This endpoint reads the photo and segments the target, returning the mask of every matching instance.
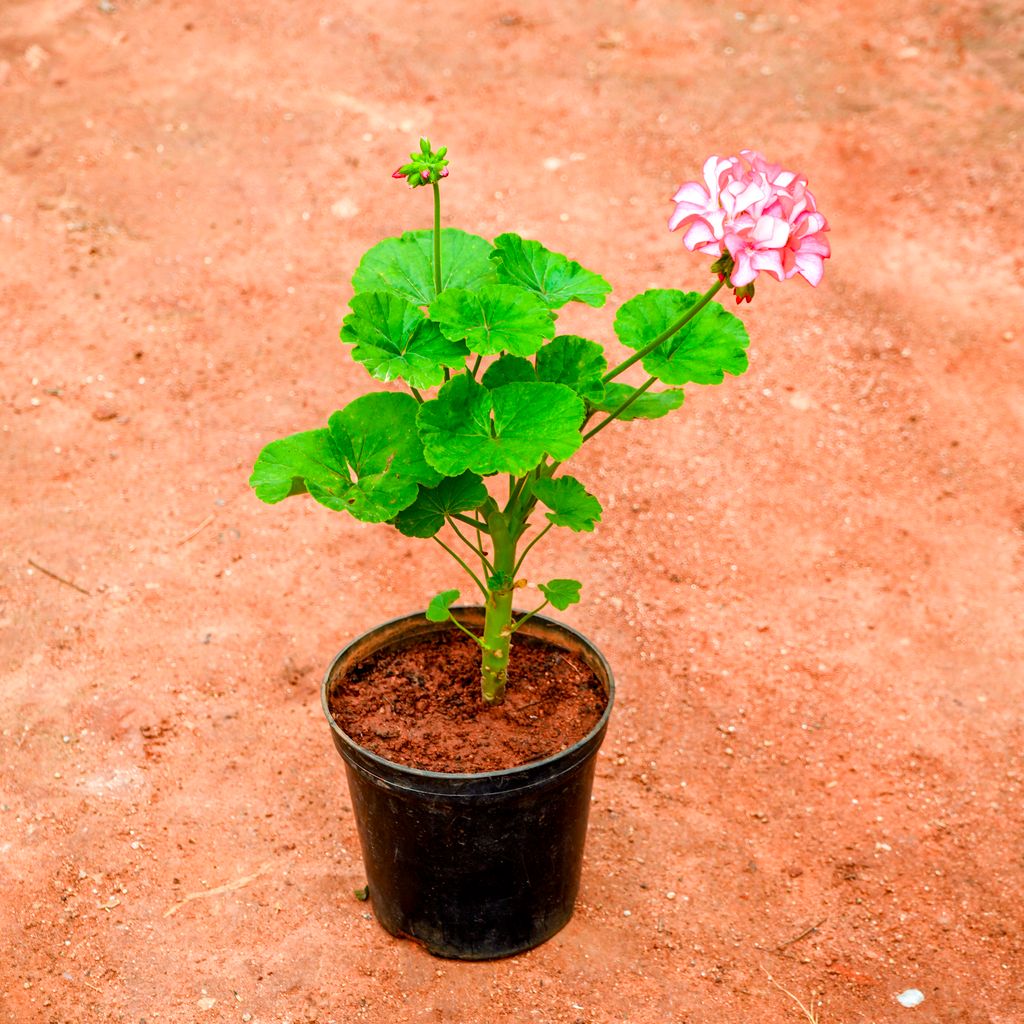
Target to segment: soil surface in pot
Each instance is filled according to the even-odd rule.
[[[512,644],[505,702],[495,708],[485,705],[480,694],[480,651],[470,639],[453,629],[450,633],[421,638],[404,645],[378,652],[336,683],[328,703],[338,726],[360,745],[386,759],[421,769],[442,772],[480,772],[511,768],[552,756],[586,736],[602,716],[607,699],[601,682],[581,659],[564,649],[525,636]]]

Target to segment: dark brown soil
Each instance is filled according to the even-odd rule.
[[[335,684],[329,706],[341,729],[362,746],[391,761],[426,770],[466,773],[507,769],[548,757],[582,739],[598,722],[608,701],[604,689],[590,668],[571,652],[528,637],[516,640],[511,651],[506,699],[500,706],[486,706],[480,694],[480,649],[467,637],[452,628],[450,633],[379,652]]]

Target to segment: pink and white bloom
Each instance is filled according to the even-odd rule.
[[[762,154],[744,149],[739,157],[709,157],[703,168],[704,181],[683,183],[672,198],[677,205],[669,221],[669,229],[686,228],[682,243],[691,251],[731,257],[730,287],[740,288],[753,282],[762,271],[784,280],[799,274],[816,286],[823,277],[823,261],[830,256],[829,244],[823,236],[829,229],[803,176],[768,162]]]

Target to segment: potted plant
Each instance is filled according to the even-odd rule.
[[[724,290],[749,303],[759,273],[821,281],[828,226],[803,178],[752,153],[706,161],[703,178],[678,189],[669,228],[683,228],[686,248],[712,256],[712,284],[704,293],[648,289],[618,307],[613,332],[632,354],[611,367],[600,343],[556,328],[559,310],[573,302],[600,308],[612,289],[604,278],[540,243],[509,232],[491,240],[441,225],[440,184],[449,174],[446,152],[425,141],[393,176],[433,192],[433,227],[384,240],[365,253],[351,281],[354,293],[340,333],[354,360],[387,387],[356,398],[320,427],[270,442],[259,455],[249,483],[265,503],[307,493],[325,507],[438,544],[479,592],[479,606],[458,607],[459,589],[437,592],[424,612],[387,624],[351,642],[330,665],[322,689],[323,706],[348,774],[375,913],[390,932],[415,938],[437,955],[474,959],[507,955],[538,944],[567,923],[578,887],[593,768],[613,699],[612,675],[600,653],[580,635],[537,614],[549,606],[561,611],[579,600],[581,584],[567,577],[538,582],[542,603],[521,613],[513,606],[527,578],[526,557],[551,529],[592,532],[602,507],[583,481],[565,471],[566,461],[613,423],[660,418],[683,405],[685,384],[715,384],[747,368],[748,334],[741,320],[711,300]],[[429,756],[468,717],[487,734],[548,719],[562,691],[584,709],[568,724],[555,717],[555,744],[527,746],[486,765],[477,758],[477,733],[460,731],[445,763]],[[436,698],[458,719],[414,733]],[[424,678],[429,669],[454,689],[446,696]],[[537,680],[567,664],[550,693]],[[508,706],[519,687],[527,698],[511,721]],[[636,384],[621,379],[637,363],[647,378]]]

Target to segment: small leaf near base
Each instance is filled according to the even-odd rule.
[[[444,622],[451,618],[450,607],[460,596],[460,590],[447,590],[436,595],[430,602],[425,614],[427,619],[432,622]]]

